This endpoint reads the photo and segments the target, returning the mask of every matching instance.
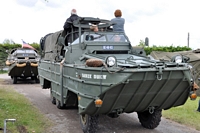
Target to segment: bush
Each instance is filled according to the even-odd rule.
[[[190,48],[185,46],[181,47],[179,46],[175,47],[171,45],[171,46],[166,47],[168,46],[161,46],[163,47],[159,46],[148,47],[144,47],[144,49],[147,55],[149,55],[152,51],[156,51],[171,52],[186,51],[193,50]]]

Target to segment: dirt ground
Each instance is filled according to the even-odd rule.
[[[50,94],[48,88],[47,90],[41,89],[41,88],[40,84],[33,83],[32,81],[21,81],[14,85],[12,83],[12,79],[5,74],[0,74],[0,78],[5,80],[4,81],[5,86],[6,85],[13,86],[14,89],[18,92],[24,95],[31,101],[33,105],[37,107],[41,112],[43,114],[54,123],[54,126],[53,126],[49,128],[48,133],[82,133],[81,127],[80,127],[78,111],[77,109],[58,109],[55,104],[54,106],[50,101]],[[200,131],[190,128],[172,121],[162,118],[160,125],[156,128],[152,130],[146,129],[141,126],[137,117],[137,114],[135,113],[128,114],[124,113],[117,118],[112,118],[105,116],[100,116],[99,118],[98,131],[97,133],[148,133],[200,133]]]

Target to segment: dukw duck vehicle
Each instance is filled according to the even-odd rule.
[[[13,80],[13,84],[16,84],[18,80],[26,80],[27,78],[31,78],[31,80],[35,80],[36,84],[37,83],[39,82],[38,75],[38,62],[40,57],[37,52],[36,50],[28,48],[22,47],[24,48],[18,48],[11,50],[10,54],[8,56],[6,61],[6,65],[7,65],[9,69],[8,70],[8,74]]]
[[[83,132],[92,133],[96,132],[98,119],[99,115],[107,115],[113,118],[117,117],[123,113],[128,113],[137,112],[139,120],[142,126],[149,129],[154,129],[160,124],[163,109],[165,110],[182,105],[184,104],[189,97],[196,99],[193,77],[191,74],[190,67],[186,62],[188,58],[184,56],[179,56],[172,61],[156,60],[150,56],[146,56],[145,52],[142,48],[132,47],[130,42],[125,33],[119,32],[115,32],[111,29],[113,24],[110,21],[97,18],[83,17],[71,23],[71,32],[66,34],[64,30],[48,34],[40,39],[40,44],[42,57],[39,62],[38,71],[39,71],[40,83],[43,89],[50,89],[51,98],[51,102],[56,105],[58,109],[68,106],[77,106]],[[98,32],[91,31],[90,27],[94,24],[100,28]],[[146,39],[146,44],[148,44],[148,39]]]

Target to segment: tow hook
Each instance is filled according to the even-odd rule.
[[[154,113],[155,107],[150,106],[149,109],[149,113],[152,114]]]
[[[123,109],[118,109],[117,111],[117,115],[119,115],[123,113]]]
[[[164,69],[164,67],[162,66],[157,66],[157,70],[158,69],[160,70],[156,73],[157,77],[157,80],[162,80],[162,73],[163,75],[162,69]]]

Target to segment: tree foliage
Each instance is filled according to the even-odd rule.
[[[158,46],[148,47],[144,47],[144,49],[147,55],[149,55],[152,51],[156,51],[171,52],[186,51],[192,50],[192,49],[186,46],[180,47],[182,46],[176,46],[176,47],[172,45],[170,46]]]
[[[142,40],[141,39],[138,45],[138,46],[142,46],[144,49],[147,55],[149,55],[152,51],[156,51],[171,52],[186,51],[192,50],[192,49],[186,46],[180,47],[182,46],[172,46],[174,45],[168,46],[157,46],[153,45],[152,47],[146,46],[145,47],[145,42]]]
[[[138,46],[143,46],[144,47],[145,46],[145,42],[142,40],[141,39]]]
[[[3,42],[3,44],[15,44],[15,42],[11,39],[5,39]]]

